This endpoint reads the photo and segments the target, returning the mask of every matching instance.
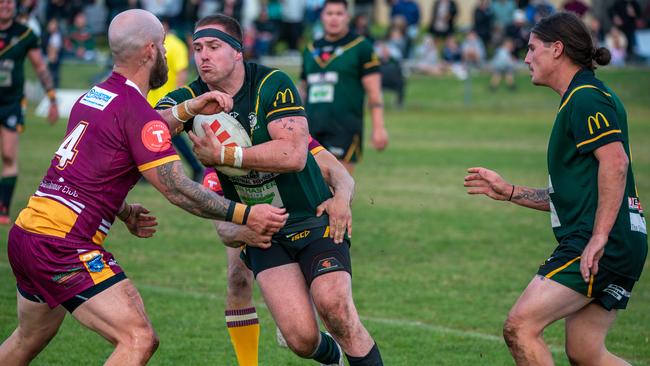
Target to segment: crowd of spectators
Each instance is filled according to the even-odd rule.
[[[354,16],[350,29],[375,41],[377,53],[385,64],[386,77],[403,92],[403,71],[428,74],[452,73],[463,79],[471,70],[489,70],[493,72],[491,87],[496,88],[503,78],[509,87],[514,88],[511,75],[522,62],[526,52],[530,29],[541,18],[559,10],[572,11],[582,17],[591,29],[595,42],[608,47],[613,55],[612,65],[621,66],[631,61],[637,61],[635,32],[650,26],[650,1],[626,0],[611,0],[602,2],[598,16],[584,0],[565,0],[558,10],[549,0],[466,0],[474,2],[470,25],[458,25],[459,14],[467,7],[459,7],[459,0],[434,0],[430,9],[421,9],[421,4],[413,0],[356,0],[352,6]],[[322,33],[319,18],[323,0],[39,0],[18,0],[19,17],[41,36],[44,53],[58,86],[58,71],[62,60],[68,59],[77,62],[95,62],[98,58],[96,40],[102,39],[109,22],[118,13],[130,8],[141,7],[168,21],[173,31],[181,38],[189,42],[194,22],[201,17],[216,12],[228,14],[239,20],[244,28],[246,57],[253,58],[279,54],[298,55],[306,39],[319,38]],[[385,1],[390,17],[379,26],[373,26],[378,22],[375,1]],[[423,11],[428,11],[428,17],[423,16]]]

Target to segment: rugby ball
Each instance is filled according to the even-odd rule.
[[[247,132],[239,122],[235,118],[224,112],[212,115],[198,115],[194,117],[192,129],[195,135],[199,137],[205,137],[205,132],[202,125],[208,125],[219,141],[225,146],[231,146],[250,147],[252,144],[249,136]],[[244,169],[225,166],[215,166],[216,169],[229,176],[243,176],[249,173],[251,169]]]

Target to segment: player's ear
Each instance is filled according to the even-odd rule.
[[[243,51],[240,51],[236,53],[235,60],[238,61],[242,61],[243,59]]]
[[[553,56],[555,58],[559,58],[564,52],[564,45],[561,41],[557,41],[552,44]]]

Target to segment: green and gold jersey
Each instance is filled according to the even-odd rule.
[[[14,21],[10,27],[4,30],[0,30],[0,105],[19,103],[23,96],[24,78],[24,62],[29,50],[39,48],[39,39],[30,28]]]
[[[303,171],[292,173],[278,173],[251,171],[247,176],[231,177],[217,172],[226,198],[251,205],[265,203],[286,208],[290,216],[284,230],[296,230],[327,224],[327,218],[315,218],[316,207],[332,195],[313,156],[307,152],[307,162]],[[245,63],[245,80],[242,87],[233,98],[234,104],[233,109],[230,113],[250,133],[252,144],[256,145],[271,141],[267,126],[270,122],[284,117],[295,116],[306,116],[300,97],[293,82],[284,72],[253,63]],[[165,109],[209,91],[208,86],[199,78],[189,85],[171,92],[158,102],[155,109]],[[185,123],[185,131],[191,130],[193,119]]]
[[[626,111],[619,98],[589,70],[581,70],[574,77],[562,100],[551,134],[548,147],[548,160],[551,221],[554,233],[560,244],[582,251],[592,234],[598,202],[598,177],[599,163],[592,151],[611,142],[621,141],[629,158],[630,152]],[[609,236],[604,255],[599,263],[604,267],[623,276],[638,279],[643,267],[647,253],[647,239],[646,224],[642,208],[636,190],[631,162],[627,172],[625,192],[617,218]]]
[[[335,42],[330,42],[323,39],[317,40],[312,43],[304,50],[301,77],[307,84],[307,99],[305,103],[311,131],[313,135],[323,131],[329,131],[361,134],[363,129],[363,117],[365,93],[362,83],[362,78],[368,74],[379,72],[379,60],[373,49],[372,44],[363,37],[350,33]]]

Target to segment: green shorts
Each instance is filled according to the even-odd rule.
[[[12,131],[16,131],[20,133],[24,131],[24,110],[23,103],[19,102],[18,103],[14,103],[0,106],[0,125]]]
[[[619,309],[625,309],[629,300],[632,289],[636,281],[630,278],[619,275],[600,266],[597,274],[591,278],[589,283],[585,282],[580,271],[580,253],[572,253],[565,251],[556,250],[550,258],[545,261],[540,267],[537,274],[553,280],[587,297],[592,298],[594,302],[600,305],[606,310]]]
[[[350,255],[349,251],[350,241],[346,238],[343,243],[337,244],[329,236],[329,226],[320,226],[289,234],[276,234],[272,239],[270,248],[264,249],[248,246],[241,252],[241,257],[247,267],[253,271],[255,277],[264,270],[292,263],[298,263],[309,287],[314,278],[326,273],[338,271],[345,271],[352,274]]]
[[[312,137],[315,139],[331,153],[340,160],[347,163],[356,163],[361,161],[362,155],[362,134],[348,131],[322,131],[318,132],[312,133]]]

